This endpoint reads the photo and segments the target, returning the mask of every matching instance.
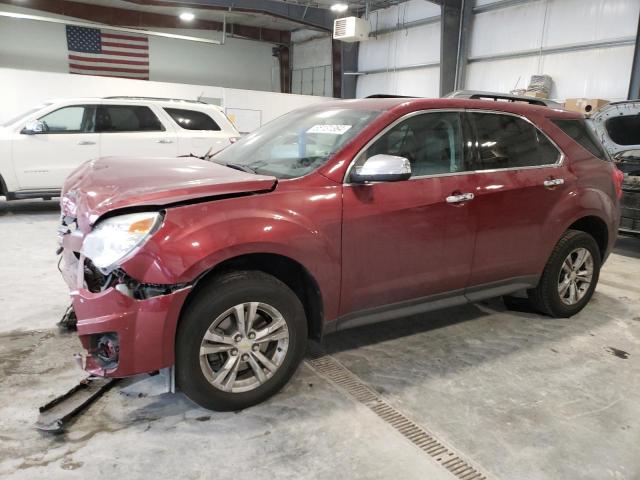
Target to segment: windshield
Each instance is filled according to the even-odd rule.
[[[3,127],[7,127],[31,115],[41,109],[50,105],[52,105],[50,103],[47,103],[40,105],[26,112],[24,112],[19,115],[8,120],[2,124]]]
[[[332,108],[323,110],[298,110],[280,117],[228,147],[213,157],[214,162],[248,170],[259,174],[272,175],[280,179],[287,179],[300,177],[322,166],[334,154],[377,116],[379,111]]]

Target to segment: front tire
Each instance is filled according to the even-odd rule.
[[[239,271],[220,275],[201,287],[182,315],[176,339],[176,383],[188,397],[204,408],[221,411],[240,410],[264,401],[282,388],[293,374],[301,362],[306,348],[307,324],[303,306],[293,291],[273,276],[257,271]]]
[[[537,288],[527,291],[529,299],[535,309],[556,318],[567,318],[576,314],[584,308],[591,298],[598,282],[601,263],[600,250],[594,238],[585,232],[574,230],[568,230],[557,243],[546,265]]]

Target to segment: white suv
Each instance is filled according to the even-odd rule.
[[[104,98],[82,98],[53,100],[7,122],[0,127],[0,192],[7,200],[29,198],[50,198],[59,195],[63,183],[68,174],[83,162],[98,157],[117,155],[152,157],[173,157],[190,154],[203,155],[209,150],[216,152],[234,142],[240,135],[220,107],[195,101],[131,97],[108,97]],[[153,169],[153,162],[150,158],[149,169]]]

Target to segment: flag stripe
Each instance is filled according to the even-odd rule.
[[[120,51],[110,50],[102,50],[102,54],[105,55],[127,56],[132,57],[144,58],[148,58],[148,54],[146,53],[140,53]]]
[[[71,68],[87,70],[98,71],[126,72],[129,73],[148,73],[148,69],[136,69],[116,67],[106,66],[82,65],[74,63],[70,63]]]
[[[104,37],[122,40],[129,40],[148,43],[148,38],[143,36],[134,36],[118,34],[105,33],[101,33],[101,36]]]
[[[138,61],[118,59],[107,58],[93,57],[89,57],[74,55],[69,55],[69,59],[74,61],[74,63],[83,62],[110,63],[114,64],[135,65],[147,66],[149,65],[148,61]]]
[[[70,69],[70,73],[84,75],[103,76],[132,79],[143,80],[147,80],[149,79],[148,75],[140,74],[134,74],[115,72],[99,72],[99,71],[88,73],[82,70]]]
[[[144,50],[148,50],[148,46],[144,45],[136,45],[123,43],[109,42],[102,42],[102,46],[114,47],[127,48]]]

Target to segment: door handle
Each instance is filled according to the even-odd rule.
[[[83,146],[88,145],[94,145],[97,143],[93,141],[80,141],[76,144]]]
[[[543,182],[543,185],[546,187],[551,187],[560,185],[564,184],[564,179],[560,178],[556,179],[548,179]]]
[[[164,144],[169,144],[173,143],[173,140],[168,138],[164,138],[156,141],[157,143]]]
[[[473,193],[462,193],[460,194],[456,194],[446,197],[446,202],[449,203],[459,203],[467,201],[473,200],[474,198],[475,197]]]

